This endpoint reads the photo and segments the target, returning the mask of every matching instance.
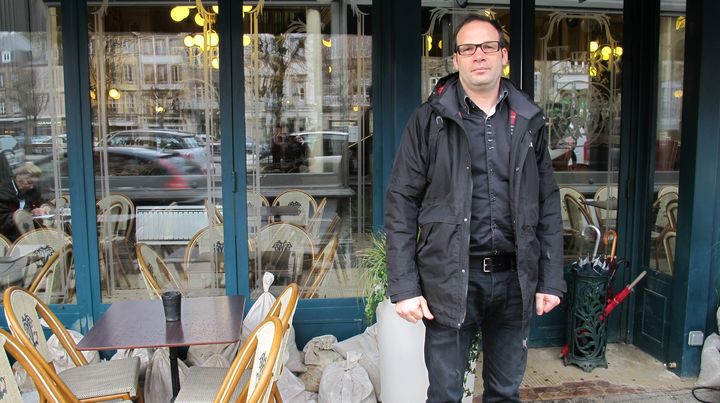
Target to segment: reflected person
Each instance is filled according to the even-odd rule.
[[[566,288],[563,278],[563,232],[559,195],[547,146],[545,120],[543,111],[501,74],[509,59],[501,27],[496,21],[473,13],[460,23],[455,33],[456,44],[453,63],[458,72],[442,78],[427,101],[418,108],[411,117],[402,136],[386,193],[385,228],[387,234],[388,274],[388,293],[400,316],[412,323],[422,319],[425,325],[425,361],[430,382],[427,392],[427,402],[460,402],[464,393],[463,382],[471,341],[479,329],[482,333],[484,402],[519,401],[519,388],[526,366],[529,325],[533,304],[537,315],[545,314],[557,306]]]
[[[16,171],[10,181],[5,183],[0,189],[0,232],[12,242],[19,237],[20,233],[13,218],[14,213],[20,209],[28,210],[33,215],[47,214],[46,208],[41,207],[41,194],[37,186],[37,184],[42,174],[42,170],[30,161],[16,169]]]

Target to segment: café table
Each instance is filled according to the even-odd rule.
[[[178,367],[178,348],[196,345],[225,344],[237,342],[240,338],[245,302],[245,296],[216,296],[206,297],[183,298],[181,304],[181,321],[167,322],[164,315],[162,300],[119,301],[114,303],[78,344],[78,350],[106,350],[169,347],[173,400],[180,390]]]

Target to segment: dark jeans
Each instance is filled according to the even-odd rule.
[[[424,320],[426,331],[424,352],[430,383],[427,394],[427,402],[431,403],[460,402],[464,394],[463,381],[471,341],[478,329],[482,329],[482,341],[483,361],[482,376],[484,384],[483,402],[519,402],[519,387],[523,378],[527,359],[527,339],[529,327],[522,319],[522,298],[516,271],[507,271],[495,273],[484,273],[478,270],[470,270],[466,318],[460,329],[444,326],[430,320]]]

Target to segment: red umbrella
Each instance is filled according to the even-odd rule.
[[[646,275],[646,271],[642,271],[629,285],[626,286],[619,292],[609,299],[604,311],[604,317],[606,318],[614,309],[618,305],[629,295],[636,284]]]

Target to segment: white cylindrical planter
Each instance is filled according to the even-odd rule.
[[[378,343],[380,358],[381,392],[381,402],[386,403],[425,403],[428,384],[428,377],[424,359],[424,343],[425,329],[422,321],[412,324],[399,317],[395,311],[395,305],[391,303],[388,298],[378,305],[376,312],[378,327]]]
[[[398,316],[395,311],[395,305],[386,298],[376,309],[378,329],[378,345],[380,357],[381,403],[425,403],[428,384],[428,376],[424,360],[424,348],[425,328],[422,321],[412,324]],[[468,374],[467,378],[466,389],[473,390],[475,374]],[[462,403],[471,403],[473,396],[464,396]]]

